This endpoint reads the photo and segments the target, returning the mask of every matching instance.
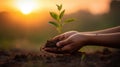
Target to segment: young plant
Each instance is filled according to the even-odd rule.
[[[63,19],[65,12],[65,8],[64,10],[62,4],[60,5],[57,4],[56,6],[57,6],[58,13],[54,12],[50,12],[51,17],[56,21],[49,21],[49,23],[53,25],[54,27],[55,25],[55,27],[58,32],[58,33],[62,33],[63,27],[65,24],[75,21],[74,20],[73,18],[69,19],[67,19],[63,20]]]

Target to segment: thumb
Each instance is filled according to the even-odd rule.
[[[68,39],[66,39],[61,41],[60,41],[55,45],[59,46],[57,47],[64,46],[71,43],[72,42]]]

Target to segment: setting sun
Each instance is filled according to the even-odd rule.
[[[38,3],[34,0],[21,0],[17,1],[17,5],[16,3],[18,9],[24,14],[28,14],[35,10],[36,8],[37,6],[38,8]]]

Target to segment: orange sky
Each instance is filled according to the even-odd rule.
[[[32,25],[39,25],[37,24],[41,22],[41,25],[45,24],[42,22],[48,22],[49,17],[50,19],[49,12],[50,11],[54,11],[56,10],[56,6],[54,5],[59,4],[63,4],[63,8],[66,9],[66,13],[64,14],[68,14],[76,12],[80,10],[88,11],[90,13],[94,15],[102,14],[107,13],[109,12],[110,8],[110,6],[111,0],[73,0],[75,1],[71,0],[0,0],[0,12],[4,11],[11,12],[15,15],[10,15],[13,16],[9,18],[15,19],[14,20],[15,22],[18,21],[22,24],[26,25],[24,26],[29,25],[27,26]],[[26,15],[22,12],[21,7],[22,5],[22,9],[24,8],[26,10],[30,7],[32,6],[28,4],[29,5],[25,5],[26,4],[26,2],[36,2],[34,3],[38,6],[35,6],[32,12],[27,15]],[[25,4],[23,3],[25,2]],[[25,6],[23,6],[24,4]],[[19,4],[21,5],[18,5]]]
[[[32,0],[37,2],[39,6],[37,8],[38,10],[42,10],[46,9],[51,10],[53,7],[54,9],[56,4],[61,4],[61,2],[64,6],[64,7],[67,11],[67,13],[71,13],[75,12],[79,10],[84,10],[88,11],[93,14],[101,14],[109,12],[110,8],[110,4],[111,0],[73,0],[75,1],[71,0]],[[0,11],[6,11],[10,9],[12,12],[12,9],[17,9],[18,7],[16,5],[17,1],[20,1],[18,0],[0,0]],[[27,0],[25,1],[29,1],[31,0]]]

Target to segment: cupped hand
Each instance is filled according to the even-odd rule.
[[[56,44],[58,47],[63,46],[61,49],[61,51],[66,52],[72,53],[73,52],[77,51],[88,43],[89,39],[88,35],[80,34],[81,33],[77,33],[72,35],[71,36],[64,40],[62,40]]]
[[[78,32],[73,32],[71,33],[70,31],[69,33],[65,33],[54,38],[52,39],[61,39],[56,45],[59,47],[61,47],[62,45],[61,52],[71,53],[79,50],[79,49],[87,44],[89,40],[90,40],[88,35],[81,34]],[[55,52],[55,49],[51,48],[45,48],[45,50],[51,52]]]

